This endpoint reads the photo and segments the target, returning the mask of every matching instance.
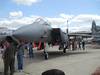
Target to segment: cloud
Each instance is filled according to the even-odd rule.
[[[91,31],[92,23],[93,20],[95,20],[97,25],[100,25],[100,15],[96,15],[88,14],[82,14],[78,15],[72,19],[70,24],[69,25],[70,31],[74,32],[73,31],[75,32],[76,31]]]
[[[63,13],[62,12],[59,16],[68,20],[69,19],[70,19],[74,17],[74,15],[67,15]]]
[[[13,2],[17,3],[19,5],[24,5],[31,6],[32,4],[40,2],[42,0],[13,0]]]
[[[22,11],[14,11],[9,13],[9,17],[13,18],[12,17],[14,18],[15,17],[22,17],[23,15]]]
[[[98,15],[83,14],[77,15],[78,16],[72,15],[60,14],[57,19],[57,17],[43,17],[35,15],[34,15],[27,17],[21,16],[23,17],[16,18],[4,19],[0,21],[0,26],[2,26],[12,28],[19,28],[21,26],[33,23],[36,19],[40,17],[41,18],[46,19],[46,21],[50,23],[52,27],[56,28],[57,27],[63,28],[61,29],[64,31],[66,31],[68,25],[68,27],[70,32],[81,31],[90,31],[92,26],[92,21],[95,20],[97,25],[100,25],[100,16]],[[67,20],[69,20],[68,23],[67,25]]]
[[[54,25],[55,23],[54,27],[58,27],[62,28],[65,32],[68,26],[70,32],[81,31],[91,31],[92,23],[93,20],[95,20],[97,25],[99,25],[100,27],[100,15],[86,14],[82,14],[75,16],[76,15],[72,15],[60,14],[60,18],[57,18],[53,19],[55,18],[50,18],[50,20]],[[68,19],[68,24],[67,22]]]
[[[56,18],[52,17],[53,18],[47,17],[45,18],[51,23],[52,27],[61,27],[67,25],[67,20],[71,20],[74,16],[75,15],[67,15],[63,13],[59,14],[59,15],[58,19],[56,16]]]
[[[85,22],[89,22],[93,20],[100,21],[100,15],[94,15],[86,14],[82,14],[77,16],[71,21],[76,22],[80,22],[78,21]]]
[[[36,19],[40,17],[41,16],[37,16],[34,15],[27,17],[13,18],[8,19],[10,18],[6,19],[4,19],[0,21],[0,27],[6,27],[12,29],[16,29],[22,26],[27,25],[33,23]]]
[[[59,25],[57,26],[64,24],[66,21],[66,19],[60,18],[46,18],[51,24],[52,25]]]

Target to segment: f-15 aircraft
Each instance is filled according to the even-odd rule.
[[[62,32],[63,31],[59,28],[52,28],[49,23],[48,23],[42,19],[41,18],[37,18],[39,19],[35,19],[37,20],[33,23],[32,24],[23,26],[14,31],[13,36],[18,39],[31,42],[31,41],[35,42],[33,41],[38,42],[40,41],[43,42],[51,43],[53,45],[57,44],[61,46],[60,47],[59,50],[62,46],[63,44],[64,46],[64,42],[65,44],[68,40],[68,35],[66,33]],[[46,50],[44,49],[45,60],[46,59],[48,59],[48,54]],[[67,52],[64,50],[67,50],[63,48],[63,52]]]
[[[98,44],[100,44],[100,26],[96,26],[96,23],[93,19],[92,24],[92,30],[91,28],[92,32],[92,41]]]

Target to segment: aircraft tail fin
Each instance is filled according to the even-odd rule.
[[[92,22],[92,30],[91,28],[92,33],[95,33],[97,29],[96,28],[96,24],[94,20]]]

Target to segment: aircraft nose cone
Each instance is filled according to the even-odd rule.
[[[22,27],[18,29],[14,32],[13,31],[13,36],[19,39],[34,40],[32,41],[36,40],[35,41],[40,39],[42,34],[43,34],[43,32],[42,27],[39,27],[39,28],[36,26],[31,25],[29,26]]]

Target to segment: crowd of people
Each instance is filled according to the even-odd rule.
[[[2,50],[1,54],[2,52],[2,57],[4,64],[4,75],[9,75],[8,72],[10,68],[10,75],[14,75],[15,69],[15,55],[17,57],[18,69],[19,72],[23,71],[23,65],[24,53],[24,49],[27,48],[28,52],[29,58],[34,58],[33,47],[32,43],[31,42],[27,43],[27,45],[24,44],[24,42],[18,40],[13,37],[9,36],[8,36],[3,40],[1,41],[0,46]]]
[[[85,50],[85,41],[83,40],[79,40],[71,39],[70,41],[69,39],[68,45],[68,49],[73,50],[77,50],[77,49],[81,50]]]
[[[29,53],[29,58],[34,58],[33,47],[33,46],[32,42],[31,42],[26,45],[24,45],[24,43],[18,40],[17,40],[13,37],[8,36],[4,39],[6,40],[1,41],[0,48],[1,46],[4,50],[2,52],[2,56],[4,64],[4,75],[9,75],[8,72],[10,68],[10,75],[14,75],[15,69],[15,55],[17,54],[18,69],[20,71],[24,70],[23,69],[23,61],[24,53],[24,49],[27,48],[29,52],[28,55]],[[50,69],[52,70],[47,70],[42,73],[41,75],[65,75],[65,74],[62,70],[56,69]],[[84,51],[85,47],[85,43],[83,39],[82,41],[78,41],[78,48],[81,49],[81,47]],[[100,75],[100,68],[99,68],[93,73],[91,74],[93,75]],[[75,41],[71,41],[72,49],[73,51],[75,48]]]
[[[29,58],[34,58],[33,48],[33,44],[34,43],[30,42],[26,44],[22,41],[18,40],[13,37],[9,36],[8,36],[4,39],[6,40],[1,41],[0,48],[1,46],[4,50],[2,52],[2,56],[4,63],[4,75],[8,75],[8,71],[10,67],[10,75],[13,75],[15,71],[15,54],[17,56],[18,70],[19,72],[23,71],[23,64],[24,54],[24,50],[27,49],[28,50]],[[76,41],[73,40],[69,42],[69,47],[73,49],[71,50],[75,50],[76,47]],[[83,39],[81,42],[80,40],[77,44],[78,44],[80,49],[83,48],[84,51],[85,47],[85,43]],[[46,75],[44,72],[43,75]]]

